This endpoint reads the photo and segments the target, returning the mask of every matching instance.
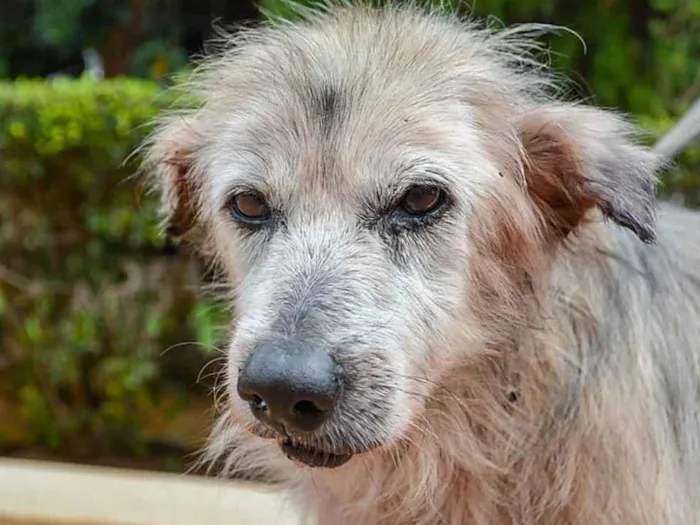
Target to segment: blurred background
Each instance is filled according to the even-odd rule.
[[[0,9],[0,455],[183,472],[189,455],[205,438],[213,410],[211,394],[219,369],[218,357],[229,314],[208,290],[204,264],[159,236],[155,199],[132,177],[139,158],[125,161],[149,129],[149,121],[170,98],[165,88],[187,69],[217,28],[274,15],[292,16],[280,0],[33,0],[3,0]],[[567,31],[549,39],[552,64],[575,80],[579,94],[597,104],[630,112],[651,134],[650,141],[666,132],[700,95],[700,0],[478,0],[461,4],[461,11],[492,17],[491,23],[548,22],[574,29],[586,43]],[[664,179],[663,194],[691,206],[700,205],[700,144],[684,152]]]

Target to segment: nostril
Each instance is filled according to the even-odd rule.
[[[298,401],[293,407],[293,414],[298,417],[304,418],[315,417],[322,415],[324,411],[311,401]]]
[[[264,411],[268,409],[267,404],[260,396],[254,394],[250,402],[256,409],[260,411]]]

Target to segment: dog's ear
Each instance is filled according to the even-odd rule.
[[[652,243],[655,239],[655,193],[658,169],[662,166],[659,157],[636,141],[635,128],[615,113],[589,107],[561,105],[534,109],[523,115],[519,124],[525,174],[529,194],[542,214],[549,228],[558,236],[565,236],[582,222],[591,208],[598,207],[605,217],[634,232],[643,242]]]
[[[197,206],[199,182],[195,174],[195,154],[198,148],[196,132],[187,117],[179,115],[162,121],[145,144],[145,159],[141,169],[158,191],[161,197],[161,209],[164,222],[165,234],[177,239],[184,237],[195,228],[197,220]]]

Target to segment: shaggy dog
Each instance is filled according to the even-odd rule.
[[[700,214],[654,203],[659,157],[637,141],[635,128],[618,114],[565,100],[556,77],[537,60],[539,25],[495,30],[447,14],[398,5],[378,8],[342,4],[307,10],[301,19],[246,29],[223,38],[223,47],[204,59],[186,88],[196,107],[163,115],[145,148],[145,168],[162,192],[167,223],[225,268],[237,322],[227,352],[226,408],[212,435],[208,454],[223,471],[262,471],[296,490],[313,520],[325,525],[641,525],[697,525],[700,521],[700,426],[698,404],[700,332]]]

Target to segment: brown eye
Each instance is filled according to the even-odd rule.
[[[443,201],[444,196],[442,190],[435,186],[412,186],[404,195],[402,202],[402,207],[408,212],[416,215],[429,213],[438,208]]]
[[[266,202],[261,196],[253,193],[245,193],[235,196],[232,202],[233,214],[236,219],[245,222],[260,222],[264,221],[270,217],[270,210]]]

